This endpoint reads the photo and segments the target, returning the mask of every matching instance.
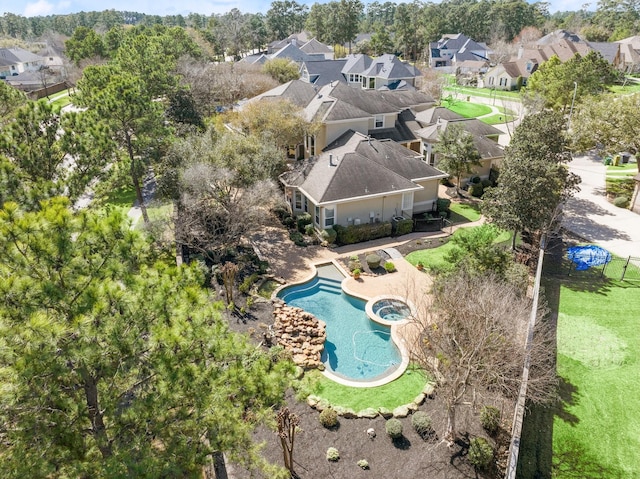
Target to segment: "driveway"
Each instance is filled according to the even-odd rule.
[[[601,246],[614,254],[622,257],[635,256],[640,256],[640,216],[628,210],[616,207],[607,201],[605,191],[605,184],[606,168],[603,164],[601,159],[594,154],[575,157],[569,165],[571,170],[582,178],[581,189],[574,198],[570,199],[564,210],[563,226],[588,241]]]

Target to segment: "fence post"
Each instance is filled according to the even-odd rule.
[[[631,256],[629,256],[626,261],[624,267],[623,265],[622,274],[620,280],[621,281],[623,281],[626,274],[627,269],[631,258]]]

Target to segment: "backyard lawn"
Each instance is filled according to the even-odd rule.
[[[558,343],[558,372],[562,380],[562,412],[555,416],[553,434],[554,471],[558,479],[575,477],[622,478],[640,477],[640,417],[638,413],[640,409],[640,349],[640,332],[638,316],[640,309],[640,285],[612,281],[597,291],[581,289],[577,284],[565,283],[560,286],[557,339]]]
[[[463,101],[453,100],[443,100],[442,105],[454,112],[467,118],[475,118],[484,115],[490,114],[492,110],[489,106],[480,104]]]
[[[481,216],[480,209],[478,204],[469,204],[465,203],[451,202],[450,209],[452,213],[450,220],[454,224],[466,222],[473,222],[479,220]]]
[[[423,390],[427,382],[427,378],[424,372],[416,367],[410,365],[406,372],[396,380],[382,386],[367,388],[356,388],[342,385],[326,378],[317,372],[313,372],[305,374],[305,392],[326,400],[332,405],[350,409],[356,412],[371,408],[385,408],[391,410],[399,406],[411,403]]]

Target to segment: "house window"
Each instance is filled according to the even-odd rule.
[[[367,81],[366,77],[362,76],[361,79],[362,77],[362,88],[367,88]]]
[[[302,202],[303,204],[302,198],[302,194],[298,191],[294,191],[294,209],[297,210],[302,210]]]
[[[402,198],[402,209],[403,211],[407,211],[412,210],[413,204],[413,192],[408,192],[410,193],[403,193]]]
[[[324,212],[324,228],[328,228],[332,227],[335,223],[335,208],[329,208],[325,207]]]
[[[494,85],[495,81],[494,83],[495,78],[492,76],[490,77],[489,78],[489,85]]]
[[[308,212],[308,201],[306,197],[307,196],[303,197],[303,208],[305,212]]]
[[[500,78],[500,86],[506,86],[507,84],[507,79],[505,78]]]
[[[311,156],[315,156],[316,152],[316,139],[314,135],[310,135],[309,137],[308,135],[308,143],[309,155]]]
[[[374,127],[377,128],[383,128],[384,126],[384,115],[375,115]]]
[[[315,223],[316,225],[320,225],[320,208],[319,206],[315,206]]]
[[[369,84],[368,88],[371,89],[375,89],[375,77],[371,77],[370,79],[369,77]]]

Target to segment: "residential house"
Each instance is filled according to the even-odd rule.
[[[415,114],[434,105],[433,99],[427,95],[414,89],[406,90],[366,90],[350,87],[344,82],[335,81],[319,88],[302,80],[294,80],[255,97],[249,101],[267,101],[277,99],[286,99],[303,108],[306,119],[317,123],[319,127],[315,135],[302,139],[300,144],[295,146],[297,152],[296,158],[315,156],[349,129],[380,139],[391,139],[417,152],[420,152],[420,140],[412,131],[423,126],[415,121]]]
[[[436,116],[437,112],[426,112],[417,116],[424,119],[429,116],[436,121],[415,132],[422,141],[422,155],[427,163],[434,166],[438,167],[438,155],[435,151],[435,147],[439,141],[442,133],[451,125],[459,125],[466,131],[472,134],[474,139],[474,144],[480,155],[480,166],[474,167],[470,176],[478,176],[483,179],[489,179],[491,169],[498,166],[504,157],[504,150],[497,142],[499,136],[502,132],[496,128],[477,119],[457,118],[448,119],[444,116]],[[469,178],[462,178],[461,181],[466,182]]]
[[[398,217],[410,218],[415,214],[432,210],[438,196],[439,181],[449,175],[425,163],[419,155],[392,141],[382,141],[353,130],[348,130],[335,140],[319,155],[298,163],[294,169],[283,174],[280,178],[285,190],[285,194],[295,214],[307,212],[312,216],[314,226],[320,230],[337,225],[345,226],[388,221]]]
[[[439,41],[430,43],[429,48],[429,66],[432,68],[447,67],[454,66],[458,63],[470,60],[477,61],[477,60],[488,61],[492,50],[484,43],[475,41],[461,33],[455,34],[444,34]]]
[[[0,75],[7,77],[25,72],[37,72],[45,63],[45,58],[18,47],[12,48],[0,48]]]
[[[638,72],[640,69],[640,36],[633,36],[616,42],[620,46],[621,63],[621,67],[625,72],[632,73]]]
[[[334,52],[332,48],[327,45],[320,42],[314,37],[307,42],[300,46],[300,50],[308,54],[313,55],[323,55],[325,60],[334,60]]]
[[[272,42],[267,45],[267,54],[272,54],[281,49],[288,44],[292,44],[295,46],[299,47],[310,41],[313,37],[310,33],[305,31],[301,31],[301,32],[289,35],[288,37],[282,40],[277,40]]]
[[[515,61],[501,63],[489,69],[485,74],[479,86],[487,88],[493,88],[503,90],[519,90],[522,86],[526,86],[528,79],[538,69],[538,62],[534,59],[520,59]]]
[[[301,79],[317,86],[323,86],[333,81],[340,81],[353,87],[371,90],[380,89],[392,90],[401,89],[413,89],[416,84],[416,79],[421,76],[421,72],[414,66],[402,61],[394,55],[387,54],[372,58],[364,54],[350,54],[343,59],[323,62],[309,61],[303,62],[301,68]]]

